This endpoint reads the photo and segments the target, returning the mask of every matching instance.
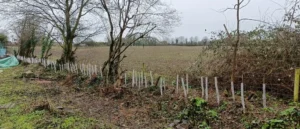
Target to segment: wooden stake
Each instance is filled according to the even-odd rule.
[[[139,73],[137,73],[138,75],[138,88],[140,91],[141,83],[141,78]]]
[[[205,80],[206,83],[205,88],[205,100],[208,101],[208,77],[206,77]]]
[[[218,84],[217,77],[213,78],[215,79],[215,86],[216,90],[217,102],[219,106],[220,103],[220,98],[219,93]]]
[[[81,74],[82,72],[82,64],[79,64],[79,70]]]
[[[103,77],[102,68],[100,65],[100,73],[101,77]]]
[[[201,78],[201,84],[202,94],[202,98],[204,98],[204,92],[205,94],[204,85],[204,81],[202,76]]]
[[[88,75],[90,78],[91,80],[92,69],[91,71],[91,66],[92,65],[88,64]]]
[[[84,69],[84,64],[81,64],[82,68],[82,75],[86,74],[83,72],[85,72]]]
[[[69,65],[69,72],[72,73],[73,73],[73,64],[71,62]]]
[[[135,76],[134,78],[135,73],[133,69],[132,76],[132,87],[134,87],[135,83]]]
[[[83,75],[87,75],[86,74],[85,64],[82,64],[82,69],[83,73],[82,71]]]
[[[148,83],[146,75],[145,74],[144,80],[145,78],[145,87],[147,88],[148,87]]]
[[[241,99],[243,111],[244,114],[245,112],[245,106],[244,93],[244,85],[245,84],[241,83]]]
[[[160,78],[160,88],[161,96],[163,96],[162,81],[162,78]]]
[[[186,74],[186,92],[188,96],[189,89],[188,76],[188,74]]]
[[[231,81],[231,90],[233,101],[235,101],[235,95],[234,86],[234,82]]]
[[[179,75],[177,75],[176,86],[176,94],[178,94],[179,90],[178,92],[179,79]]]
[[[154,86],[153,82],[153,78],[152,71],[150,71],[151,84],[151,86]]]
[[[73,72],[77,74],[76,64],[73,64]]]
[[[136,86],[138,86],[138,72],[135,72],[135,78],[136,76],[135,81]]]
[[[89,73],[90,79],[91,79],[93,72],[93,66],[89,64]]]
[[[263,83],[263,97],[262,95],[263,101],[263,107],[266,108],[267,107],[266,104],[266,85],[267,84]]]
[[[76,64],[75,66],[76,72],[77,75],[79,72],[78,68],[78,64]]]
[[[165,79],[166,78],[162,78],[163,80],[163,84],[164,90],[166,90]]]
[[[144,81],[143,72],[141,72],[141,86],[144,86]]]
[[[181,78],[182,86],[184,93],[185,99],[187,96],[187,95],[184,82],[184,78]]]
[[[56,74],[56,66],[57,66],[55,62],[54,63],[54,70]]]

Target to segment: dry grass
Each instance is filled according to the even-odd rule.
[[[122,64],[122,68],[131,71],[134,69],[137,70],[141,70],[144,62],[145,63],[145,67],[147,71],[152,71],[158,74],[169,75],[173,74],[178,73],[190,67],[196,60],[202,49],[202,47],[198,47],[176,46],[146,46],[144,47],[140,46],[135,47],[131,47],[124,53],[127,57]],[[101,65],[107,60],[108,56],[109,47],[79,47],[76,53],[77,60],[79,63],[90,64],[94,64]],[[52,47],[51,53],[53,54],[52,59],[56,59],[60,57],[62,50],[59,46]],[[37,47],[36,51],[36,55],[40,55],[41,48]],[[10,48],[10,52],[13,50]]]

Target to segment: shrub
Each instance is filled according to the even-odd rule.
[[[277,128],[288,128],[286,127],[295,128],[300,128],[300,109],[299,109],[295,107],[291,107],[281,112],[280,113],[277,117],[277,118],[269,120],[263,124],[262,128],[264,129]]]
[[[239,45],[239,50],[237,56],[237,62],[236,71],[234,76],[237,77],[236,82],[242,82],[242,77],[246,78],[251,77],[253,79],[243,80],[245,84],[252,84],[252,86],[261,86],[264,77],[266,77],[266,83],[270,82],[274,83],[279,81],[277,79],[281,78],[280,84],[292,84],[291,80],[289,75],[293,75],[293,68],[294,68],[300,65],[300,60],[296,59],[300,56],[300,52],[298,49],[300,38],[300,32],[296,30],[292,31],[288,28],[284,27],[268,27],[262,26],[250,31],[241,33],[241,41]],[[204,48],[199,57],[195,65],[191,69],[195,75],[204,76],[202,75],[213,76],[217,76],[221,77],[220,80],[227,83],[230,82],[232,69],[232,61],[233,49],[232,45],[233,41],[229,40],[225,32],[214,33],[214,35],[212,38],[211,44]],[[279,91],[286,92],[290,92],[292,88],[291,86],[277,85],[273,87],[281,90]],[[254,77],[261,80],[257,80],[253,81]],[[236,34],[232,31],[232,35]]]
[[[54,40],[51,39],[50,35],[48,35],[42,39],[42,48],[41,55],[41,59],[46,58],[44,59],[49,59],[47,58],[53,54],[50,53],[49,55],[49,52],[51,49],[53,45],[54,41]]]
[[[2,48],[6,46],[8,42],[8,37],[4,34],[0,33],[0,48]]]
[[[27,38],[22,39],[20,44],[19,51],[20,52],[18,52],[20,56],[31,57],[35,57],[34,53],[35,49],[36,46],[38,42],[38,38],[36,37],[35,32],[32,32],[30,36]]]
[[[201,98],[197,98],[199,97],[191,99],[189,105],[179,114],[179,118],[182,119],[188,120],[191,126],[200,128],[204,128],[209,127],[210,123],[218,119],[218,114],[217,112],[213,110],[209,110],[208,105],[207,107],[207,102]]]

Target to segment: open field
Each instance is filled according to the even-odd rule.
[[[158,74],[168,75],[179,72],[185,70],[193,64],[196,60],[202,48],[203,47],[195,46],[190,47],[184,46],[144,46],[146,47],[138,46],[131,47],[124,53],[127,57],[122,64],[122,68],[131,71],[134,69],[137,70],[141,70],[143,62],[145,63],[145,67],[147,71],[152,71]],[[108,59],[108,55],[109,47],[79,47],[76,53],[77,59],[78,62],[86,64],[94,64],[101,65]],[[62,50],[59,46],[54,46],[50,52],[54,55],[50,57],[55,60],[61,56]],[[37,47],[35,54],[39,57],[41,48]],[[13,48],[9,48],[9,51],[12,52]]]

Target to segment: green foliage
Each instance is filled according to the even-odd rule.
[[[97,75],[96,77],[91,80],[88,86],[90,88],[95,88],[100,85],[101,81],[102,83],[104,78],[100,76],[102,75]]]
[[[44,127],[46,126],[48,128],[53,128],[70,129],[78,129],[90,127],[95,126],[96,120],[88,118],[88,119],[75,116],[69,116],[65,118],[57,118],[59,117],[52,118],[52,119],[50,123],[47,124],[49,125],[44,125]]]
[[[34,54],[35,48],[39,40],[38,39],[36,35],[35,36],[35,32],[32,32],[30,36],[28,38],[21,40],[20,49],[19,47],[19,52],[20,56],[31,57],[35,57]]]
[[[285,124],[283,120],[276,119],[272,119],[270,120],[265,124],[262,126],[262,129],[267,129],[280,128],[284,128],[285,126]]]
[[[145,89],[149,91],[149,92],[158,91],[159,89],[159,87],[155,86],[150,86],[147,88]]]
[[[229,104],[225,101],[224,100],[221,104],[221,105],[218,110],[221,111],[227,110],[226,109],[228,105]]]
[[[14,50],[13,49],[14,55],[14,56],[18,56],[19,55],[18,51]]]
[[[289,108],[285,110],[280,113],[280,117],[286,121],[288,121],[290,125],[291,124],[294,125],[298,127],[300,127],[300,109],[295,107],[290,107],[292,108]]]
[[[273,108],[269,107],[265,108],[263,108],[264,111],[269,112],[275,113],[275,110]]]
[[[191,99],[190,104],[179,114],[179,118],[189,120],[189,122],[192,126],[202,128],[208,128],[211,122],[217,120],[218,118],[218,114],[217,112],[213,110],[209,110],[207,103],[204,99],[200,98],[196,97],[198,98],[195,98]]]
[[[4,34],[0,33],[0,48],[2,48],[6,46],[8,41],[8,37]]]
[[[41,59],[49,59],[47,58],[53,54],[49,54],[49,52],[51,49],[53,45],[54,41],[54,40],[51,39],[50,34],[49,32],[49,36],[48,34],[46,38],[45,36],[42,40],[42,46],[41,55]]]
[[[0,128],[15,128],[30,129],[35,127],[39,124],[37,123],[41,123],[43,119],[42,119],[45,114],[45,111],[37,111],[29,113],[23,114],[21,108],[19,107],[17,107],[13,109],[8,109],[6,113],[2,112],[0,112],[1,116],[5,117],[7,119],[4,119],[0,120]]]
[[[281,128],[291,127],[292,128],[300,128],[300,110],[298,108],[294,107],[291,107],[279,113],[279,115],[274,119],[269,120],[265,123],[263,124],[262,128],[264,129]]]

